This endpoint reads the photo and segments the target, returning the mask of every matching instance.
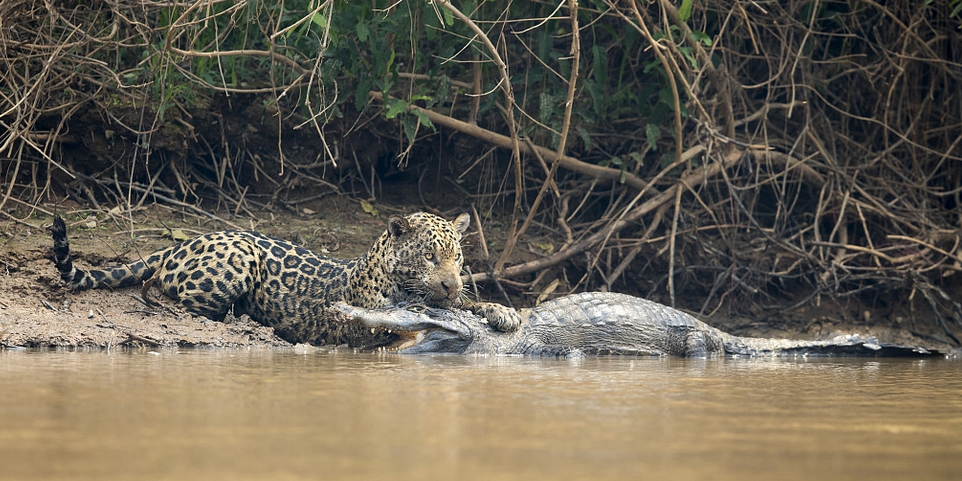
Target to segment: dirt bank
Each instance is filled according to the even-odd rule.
[[[0,343],[5,346],[111,347],[124,345],[213,347],[280,346],[288,344],[275,336],[272,329],[261,326],[245,317],[229,323],[213,322],[186,314],[165,298],[158,298],[159,307],[148,306],[136,300],[138,289],[102,290],[71,294],[64,291],[48,257],[45,246],[17,253],[6,252],[0,255],[5,271],[0,277]]]
[[[51,261],[50,217],[44,216],[0,223],[0,347],[87,347],[108,348],[122,345],[180,347],[282,347],[291,345],[274,335],[273,330],[243,317],[220,323],[192,316],[153,290],[151,298],[161,306],[151,307],[138,300],[140,289],[100,290],[69,293],[64,288]],[[897,310],[885,312],[868,306],[854,308],[826,300],[819,305],[806,305],[777,318],[716,314],[704,321],[735,334],[761,337],[824,338],[844,332],[875,336],[883,341],[948,350],[954,347],[941,338],[935,325],[914,322],[911,316]],[[229,228],[219,223],[152,206],[126,218],[102,213],[98,216],[65,211],[72,250],[79,266],[106,265],[140,257],[173,242],[165,226],[170,226],[177,235],[189,236]],[[419,210],[412,206],[398,207],[375,217],[351,201],[327,201],[297,214],[263,214],[258,222],[246,220],[243,226],[291,240],[319,252],[345,259],[361,254],[383,230],[386,217],[393,213]],[[477,240],[469,235],[465,252],[468,264],[478,261]],[[532,304],[537,294],[516,296],[515,305]]]
[[[178,347],[278,347],[291,345],[275,336],[272,329],[261,325],[244,316],[223,322],[215,322],[188,314],[154,290],[150,298],[160,306],[149,306],[138,300],[141,289],[99,290],[70,293],[66,291],[51,261],[52,253],[49,232],[50,218],[43,217],[1,224],[0,236],[0,344],[4,347],[93,347],[106,348],[124,345]],[[134,237],[123,219],[65,214],[74,257],[81,266],[113,264],[120,260],[135,259],[174,241],[162,234],[166,224],[188,236],[225,227],[154,208],[134,215]],[[383,230],[383,222],[358,209],[343,213],[335,209],[322,218],[290,215],[282,219],[265,216],[265,220],[249,227],[294,240],[313,249],[341,257],[351,257],[360,253]]]

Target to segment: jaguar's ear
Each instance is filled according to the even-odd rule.
[[[388,229],[390,237],[399,237],[411,230],[411,226],[409,220],[403,216],[390,216],[388,223]]]
[[[471,219],[469,213],[461,213],[452,223],[456,231],[462,234],[466,232],[469,226]]]

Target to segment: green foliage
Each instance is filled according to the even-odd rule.
[[[400,123],[407,142],[414,142],[420,127],[435,128],[423,112],[410,106],[453,108],[452,115],[463,118],[468,106],[463,85],[474,82],[474,67],[480,64],[483,96],[478,110],[479,120],[496,130],[504,128],[500,71],[491,63],[491,55],[468,25],[443,6],[427,0],[357,2],[344,0],[323,3],[316,0],[258,1],[246,2],[209,2],[198,8],[192,3],[160,4],[153,13],[153,35],[138,37],[119,48],[121,80],[128,87],[148,85],[157,115],[162,121],[173,106],[195,107],[214,91],[272,90],[295,100],[304,118],[313,118],[318,110],[337,117],[347,108],[361,112],[382,106],[371,103],[371,92],[384,94],[383,117]],[[636,28],[616,15],[599,15],[610,7],[602,0],[588,0],[579,11],[581,52],[568,146],[580,151],[579,155],[605,160],[611,150],[658,150],[660,142],[671,142],[675,107],[666,72]],[[556,147],[564,120],[572,65],[569,11],[549,2],[479,2],[470,0],[456,4],[499,45],[499,53],[507,62],[519,109],[523,110],[521,130],[538,144]],[[673,43],[691,69],[700,68],[693,49],[675,25],[655,35]],[[691,0],[680,2],[679,17],[686,22],[695,14]],[[690,39],[710,47],[711,37],[695,30]],[[610,138],[634,139],[626,145],[613,145]],[[240,51],[266,52],[271,55],[244,55]],[[683,104],[681,114],[689,115]]]
[[[678,13],[679,19],[683,22],[687,22],[691,16],[692,10],[692,0],[682,0],[682,2],[678,9]]]

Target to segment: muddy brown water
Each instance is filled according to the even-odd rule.
[[[232,480],[333,479],[643,479],[958,479],[962,468],[962,362],[950,360],[824,360],[587,358],[579,360],[450,356],[422,357],[344,352],[299,354],[291,350],[129,350],[119,352],[0,350],[0,479],[228,479]]]

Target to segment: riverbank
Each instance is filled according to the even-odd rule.
[[[52,242],[49,235],[49,216],[0,223],[0,347],[110,348],[120,346],[223,348],[254,347],[291,347],[270,329],[243,316],[220,323],[192,316],[154,290],[149,293],[156,306],[140,302],[141,289],[98,290],[67,293],[52,263]],[[725,331],[744,336],[807,339],[827,338],[842,333],[856,333],[903,345],[916,345],[946,351],[955,347],[940,337],[933,323],[913,321],[905,312],[858,307],[861,316],[852,316],[853,308],[825,299],[820,303],[801,306],[776,319],[765,316],[726,315],[721,311],[700,319]],[[66,214],[72,251],[80,266],[107,265],[143,256],[174,241],[165,226],[171,226],[175,238],[228,228],[218,223],[174,213],[154,207],[133,215],[133,225],[111,215],[87,216],[76,213]],[[360,255],[383,230],[387,212],[377,218],[350,202],[330,202],[327,209],[308,210],[308,214],[264,215],[262,220],[243,226],[294,241],[313,250],[344,259]],[[470,236],[465,254],[469,263],[476,259],[476,243]],[[515,306],[533,304],[536,293],[515,299]],[[404,206],[399,213],[418,209]]]
[[[128,345],[152,347],[288,347],[292,345],[277,337],[271,328],[260,325],[246,316],[216,322],[189,314],[155,290],[149,292],[152,305],[141,302],[141,289],[94,290],[72,293],[65,289],[52,262],[52,242],[49,231],[50,217],[39,217],[0,223],[0,347],[83,347],[106,348]],[[191,237],[204,232],[228,229],[233,227],[171,213],[163,209],[151,208],[134,215],[133,230],[118,217],[65,213],[73,256],[80,266],[115,264],[119,261],[146,257],[150,252],[174,242],[164,225],[172,226],[174,238]],[[339,257],[352,257],[361,254],[383,229],[383,222],[360,210],[332,208],[322,216],[264,216],[265,220],[241,226],[294,240],[315,250]]]
[[[19,252],[3,252],[0,256],[5,272],[0,276],[0,344],[5,347],[85,347],[108,348],[127,345],[153,347],[205,347],[290,346],[275,335],[272,329],[258,324],[245,316],[227,323],[210,321],[187,314],[166,298],[156,295],[152,298],[156,305],[149,306],[135,299],[140,295],[139,289],[102,290],[68,293],[63,287],[48,255],[48,246],[39,245],[35,248]]]

